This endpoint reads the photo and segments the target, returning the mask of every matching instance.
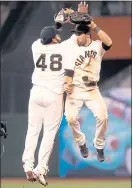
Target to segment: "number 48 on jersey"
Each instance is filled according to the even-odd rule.
[[[50,70],[53,71],[60,71],[62,68],[62,56],[59,54],[52,54],[50,57]],[[46,62],[46,54],[42,54],[39,58],[36,64],[37,69],[38,68],[41,68],[42,71],[46,71],[44,70],[47,69],[47,65],[45,64]]]

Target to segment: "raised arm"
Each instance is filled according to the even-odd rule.
[[[97,34],[100,39],[103,43],[102,44],[104,49],[107,50],[112,46],[112,40],[108,35],[108,34],[103,31],[103,30],[99,28],[97,24],[93,21],[91,21],[91,24],[87,25],[94,30]],[[88,13],[89,9],[88,4],[85,2],[80,2],[78,5],[78,12],[87,13]]]
[[[94,30],[97,34],[100,39],[103,43],[103,45],[107,46],[107,48],[110,48],[112,45],[112,40],[108,35],[108,34],[101,29],[94,21],[91,21],[91,24],[87,25]]]

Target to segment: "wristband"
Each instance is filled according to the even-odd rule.
[[[73,77],[74,73],[74,71],[72,70],[66,69],[65,72],[64,76]]]
[[[94,30],[97,34],[101,29],[97,26],[94,28]]]

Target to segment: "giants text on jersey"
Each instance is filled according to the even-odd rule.
[[[75,62],[75,69],[73,81],[73,84],[79,87],[82,87],[87,89],[84,84],[83,77],[87,77],[88,78],[88,82],[98,82],[99,80],[100,75],[101,65],[102,58],[105,52],[105,51],[102,46],[102,42],[99,40],[95,40],[97,41],[92,41],[90,45],[86,47],[83,47],[82,46],[80,55],[78,57]]]

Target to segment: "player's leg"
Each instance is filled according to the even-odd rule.
[[[79,118],[79,113],[83,105],[83,100],[73,98],[69,96],[68,96],[66,100],[65,107],[65,113],[67,121],[72,130],[72,133],[75,141],[78,145],[80,149],[81,153],[84,158],[88,157],[88,149],[86,145],[86,141],[85,134],[81,131],[80,127]]]
[[[23,163],[24,161],[24,170],[26,173],[28,179],[32,181],[33,177],[32,176],[32,171],[34,167],[34,156],[37,145],[38,139],[42,126],[42,122],[43,118],[42,116],[43,112],[43,108],[39,105],[39,101],[41,100],[41,96],[40,98],[37,93],[38,92],[37,88],[33,87],[31,90],[29,102],[28,113],[28,128],[25,143],[25,147],[24,152],[22,158]]]
[[[47,185],[45,178],[46,175],[49,170],[48,168],[48,164],[50,156],[51,155],[54,144],[55,137],[59,128],[62,119],[63,111],[63,96],[62,94],[60,95],[48,92],[49,100],[49,105],[44,109],[44,113],[43,118],[44,116],[43,123],[43,136],[40,147],[38,157],[38,164],[36,168],[34,170],[35,174],[37,174],[39,182],[44,185]],[[51,98],[50,100],[50,96],[51,94]]]
[[[93,90],[88,92],[88,99],[85,103],[88,108],[93,112],[94,116],[96,119],[96,128],[95,137],[93,141],[94,145],[95,146],[97,150],[97,154],[98,160],[102,162],[104,159],[104,151],[103,151],[105,143],[105,135],[107,128],[108,119],[108,115],[106,105],[100,92],[98,88],[97,88]]]

